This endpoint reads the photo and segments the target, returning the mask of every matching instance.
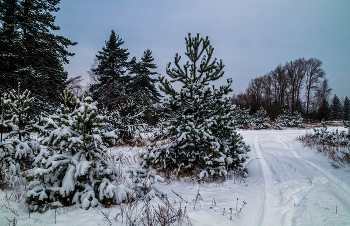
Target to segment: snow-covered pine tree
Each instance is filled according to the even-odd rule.
[[[108,126],[112,129],[117,131],[118,139],[118,144],[122,144],[135,141],[134,139],[139,135],[144,132],[148,129],[148,125],[142,122],[143,113],[144,112],[140,110],[135,102],[131,100],[126,101],[126,102],[118,104],[116,110],[110,111],[105,108],[105,114],[108,118]]]
[[[29,117],[27,113],[30,107],[33,103],[34,101],[34,97],[29,97],[31,96],[31,92],[29,90],[25,90],[22,94],[20,88],[20,83],[18,83],[18,89],[17,91],[13,90],[9,93],[8,98],[9,96],[10,101],[8,102],[10,106],[13,124],[13,125],[17,125],[16,127],[12,126],[12,130],[16,133],[19,140],[22,141],[24,136],[28,136],[28,132],[25,128],[25,127],[30,121]]]
[[[350,101],[348,97],[346,96],[344,101],[343,112],[343,120],[347,121],[350,120]]]
[[[270,119],[267,115],[267,113],[265,109],[261,107],[260,108],[253,116],[253,121],[255,125],[255,129],[261,130],[259,129],[266,129],[271,127],[269,123]]]
[[[282,114],[278,115],[278,116],[275,121],[274,127],[275,129],[279,129],[281,130],[285,128],[283,127],[300,127],[304,126],[302,124],[303,118],[302,118],[300,113],[296,111],[292,115],[289,111],[285,110],[284,110]]]
[[[347,128],[348,128],[347,135],[346,136],[349,141],[349,145],[350,143],[350,121],[343,121],[343,123],[346,129]]]
[[[250,111],[250,109],[242,109],[239,107],[235,107],[234,110],[234,115],[235,123],[238,128],[246,129],[250,128],[253,122],[252,117],[249,113]]]
[[[0,142],[4,141],[8,134],[8,132],[12,130],[12,119],[11,121],[12,117],[10,108],[11,106],[11,99],[9,98],[7,93],[5,93],[3,97],[1,99],[1,114],[0,133],[1,131],[0,138]]]
[[[343,108],[341,103],[339,99],[335,93],[331,106],[330,105],[331,111],[331,119],[334,120],[338,120],[342,119],[342,114],[343,116],[342,110]]]
[[[151,126],[156,126],[158,122],[158,117],[156,109],[150,98],[146,95],[140,91],[139,91],[137,96],[138,98],[136,112],[142,112],[142,117],[140,118],[142,122],[146,123]],[[134,96],[133,99],[135,99]]]
[[[166,146],[152,148],[143,154],[144,161],[143,166],[146,167],[150,166],[164,172],[179,176],[193,175],[201,179],[205,177],[223,178],[227,172],[233,170],[238,171],[243,170],[243,164],[248,157],[247,152],[251,149],[243,141],[242,136],[236,132],[234,121],[234,114],[233,110],[234,106],[230,102],[230,98],[227,96],[231,90],[232,79],[228,79],[227,84],[223,85],[218,88],[209,85],[223,76],[223,66],[222,61],[218,62],[216,58],[212,58],[214,48],[210,44],[208,37],[200,39],[199,34],[193,38],[190,33],[186,39],[186,56],[190,59],[182,68],[179,64],[181,58],[177,53],[175,57],[175,68],[170,69],[171,62],[169,63],[166,72],[173,79],[169,81],[163,77],[160,77],[160,90],[170,97],[164,100],[164,110],[170,113],[166,133],[166,137],[170,138],[172,142]],[[171,84],[176,82],[180,82],[182,86],[180,91],[176,91]]]
[[[29,96],[32,94],[27,90],[21,93],[20,84],[18,84],[18,91],[13,90],[8,94],[5,93],[4,96],[1,100],[2,111],[1,118],[1,129],[13,129],[6,134],[1,131],[0,148],[0,169],[2,174],[6,173],[10,173],[13,175],[19,175],[24,171],[32,168],[32,164],[36,155],[40,152],[40,147],[39,143],[30,137],[30,132],[28,127],[30,123],[27,113],[30,107],[34,103],[34,98]]]
[[[63,103],[54,115],[44,115],[39,123],[35,125],[42,136],[42,143],[47,146],[47,151],[43,150],[35,160],[36,166],[33,171],[34,179],[30,184],[31,190],[28,191],[26,200],[30,207],[31,211],[44,211],[50,208],[61,206],[68,206],[74,203],[85,209],[96,206],[100,203],[106,206],[116,203],[120,203],[128,200],[131,196],[131,190],[116,182],[117,171],[112,163],[105,160],[105,155],[107,147],[114,144],[117,139],[116,131],[108,131],[106,126],[107,122],[107,117],[98,114],[97,103],[85,94],[82,101],[75,99],[76,104],[70,95],[62,95]],[[70,108],[68,103],[75,108]]]

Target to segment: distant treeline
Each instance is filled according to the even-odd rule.
[[[331,104],[327,103],[332,90],[329,86],[327,77],[325,79],[325,71],[321,68],[322,64],[321,60],[314,58],[307,59],[301,58],[296,60],[288,62],[283,65],[279,65],[273,70],[262,76],[251,80],[245,91],[241,93],[233,95],[232,99],[232,103],[242,108],[250,109],[251,113],[254,113],[261,107],[265,108],[270,118],[274,119],[285,110],[292,112],[297,111],[302,114],[304,118],[317,120],[328,119],[341,119],[348,117],[345,100],[344,107],[340,102],[336,103],[339,98],[335,95]],[[339,105],[336,109],[339,109],[340,113],[336,114],[330,109],[334,104]],[[345,99],[348,100],[347,96]]]

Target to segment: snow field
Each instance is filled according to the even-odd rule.
[[[246,163],[249,171],[249,177],[242,180],[228,180],[222,183],[196,183],[187,178],[175,182],[155,184],[155,187],[165,193],[170,201],[176,206],[186,207],[186,211],[193,225],[230,225],[247,226],[299,225],[350,225],[350,167],[333,168],[330,164],[330,160],[310,148],[304,147],[295,138],[305,134],[308,130],[263,130],[261,131],[238,131],[243,135],[245,143],[251,146],[250,157]],[[42,214],[32,212],[29,219],[24,206],[8,200],[4,191],[0,191],[0,226],[9,224],[7,218],[11,220],[15,217],[19,225],[110,225],[103,217],[102,211],[109,214],[113,226],[125,225],[125,218],[123,224],[120,216],[114,221],[114,217],[119,211],[119,207],[103,208],[92,208],[85,210],[74,207],[57,208],[56,217],[57,223],[55,224],[55,210],[50,210]],[[118,147],[110,150],[110,154],[121,159],[121,170],[125,171],[129,167],[138,167],[140,148]],[[156,205],[159,200],[155,197],[151,202]],[[240,212],[238,210],[246,203]],[[11,191],[7,191],[8,198]]]
[[[309,149],[302,146],[295,138],[301,135],[305,134],[306,130],[287,130],[283,131],[242,131],[242,134],[248,144],[254,143],[252,149],[258,157],[264,179],[263,185],[264,189],[260,189],[264,201],[260,209],[262,217],[257,216],[256,225],[350,225],[350,190],[347,172],[348,167],[336,170],[331,167],[328,159],[321,155],[317,155],[315,151]],[[344,176],[347,180],[343,181]]]

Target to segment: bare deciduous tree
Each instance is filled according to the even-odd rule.
[[[290,100],[292,113],[296,110],[297,101],[298,102],[302,85],[302,81],[304,80],[306,66],[305,68],[306,61],[303,57],[299,59],[290,62],[285,65],[289,86],[290,95],[291,99]]]
[[[251,80],[246,91],[247,95],[248,94],[250,102],[251,102],[251,110],[254,112],[259,109],[262,103],[263,98],[262,94],[263,94],[263,81],[261,77],[259,77]]]
[[[327,78],[323,78],[325,79],[320,83],[318,84],[315,95],[316,100],[315,104],[317,109],[321,106],[324,100],[328,100],[332,90],[333,89],[329,87],[328,80]]]
[[[288,83],[288,81],[286,75],[286,70],[284,66],[280,65],[278,65],[274,71],[272,72],[273,86],[274,84],[275,101],[277,104],[283,108],[285,106],[287,93]]]
[[[322,62],[322,61],[315,58],[310,58],[310,59],[306,61],[306,78],[305,82],[306,82],[305,86],[306,90],[306,114],[308,117],[312,97],[313,97],[312,93],[317,89],[317,86],[320,78],[324,78],[325,74],[324,70],[321,68]]]
[[[313,112],[317,111],[322,102],[325,97],[328,98],[331,90],[328,85],[328,81],[326,78],[321,85],[319,80],[325,76],[325,71],[321,68],[322,62],[316,58],[312,58],[307,60],[304,58],[299,58],[299,59],[285,63],[284,65],[279,65],[272,71],[262,76],[251,80],[245,92],[234,96],[231,102],[243,108],[250,108],[253,113],[261,107],[261,106],[267,110],[268,115],[272,118],[279,114],[282,110],[287,108],[292,112],[297,111],[302,112],[306,111],[306,115],[311,116],[311,111]],[[304,109],[304,104],[306,105]]]

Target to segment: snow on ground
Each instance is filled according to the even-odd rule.
[[[168,199],[172,201],[177,206],[185,207],[192,224],[201,226],[208,225],[265,225],[270,226],[279,225],[350,225],[350,167],[333,168],[330,164],[330,160],[310,148],[304,147],[295,138],[305,134],[307,130],[262,130],[260,131],[240,131],[244,138],[245,142],[251,146],[250,158],[248,162],[249,177],[243,180],[228,180],[223,183],[204,183],[200,184],[184,180],[177,182],[157,184],[156,187],[167,194]],[[122,225],[120,216],[116,222],[113,218],[118,211],[117,207],[106,209],[95,208],[86,211],[72,207],[58,209],[56,216],[57,224],[55,224],[54,210],[50,210],[43,214],[32,213],[28,219],[28,213],[14,202],[6,202],[4,191],[0,191],[0,225],[9,225],[7,218],[11,220],[15,217],[18,221],[18,225],[109,225],[103,218],[101,210],[109,213],[112,225]],[[136,159],[132,156],[138,152],[138,148],[130,148],[124,147],[112,150],[113,154],[119,152],[124,153],[124,164],[133,164]]]
[[[259,199],[256,203],[259,207],[255,215],[255,225],[350,225],[350,182],[349,167],[336,169],[332,168],[328,159],[324,156],[308,148],[303,147],[295,138],[304,134],[306,130],[291,130],[277,131],[272,130],[270,131],[241,131],[246,142],[251,145],[252,150],[251,155],[251,159],[258,159],[256,166],[249,168],[261,174],[261,180],[257,184]]]

